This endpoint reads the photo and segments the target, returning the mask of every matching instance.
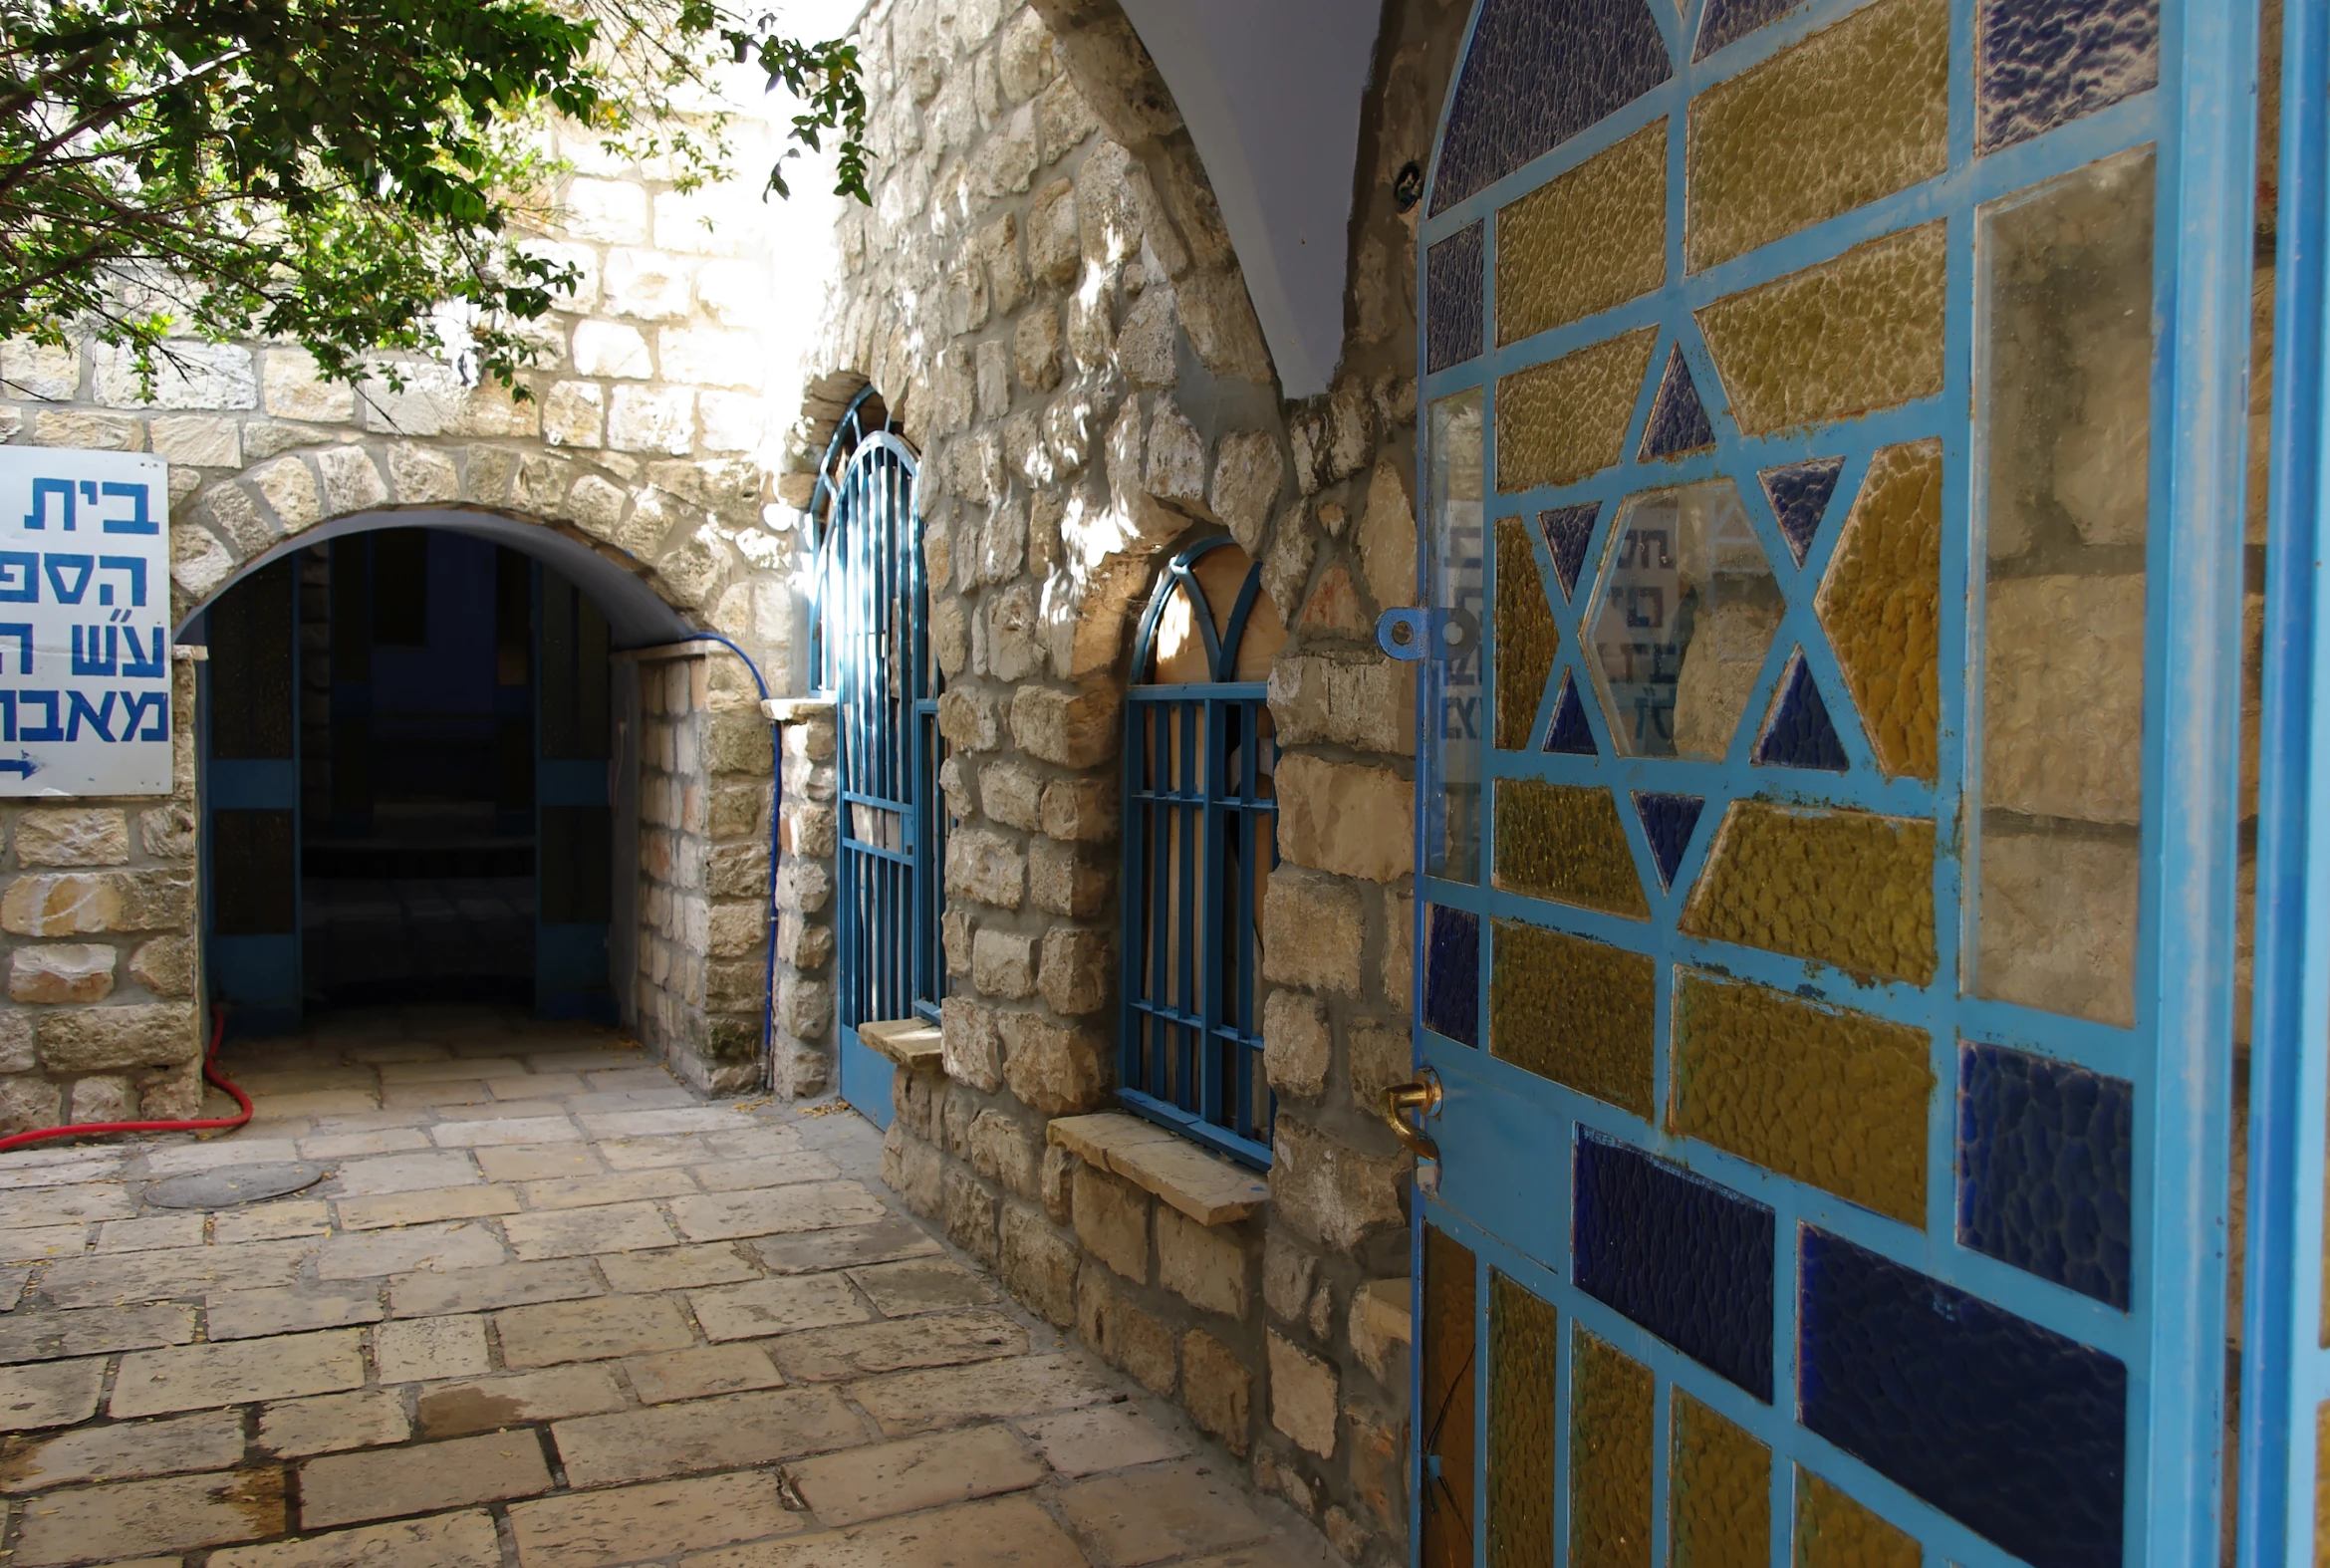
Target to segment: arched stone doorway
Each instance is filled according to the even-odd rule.
[[[766,901],[767,733],[741,660],[695,635],[662,581],[614,549],[502,512],[449,507],[355,511],[256,552],[181,615],[178,641],[208,648],[195,725],[203,854],[199,917],[206,993],[236,1002],[244,1028],[282,1027],[321,1007],[479,999],[529,1007],[545,1015],[618,1017],[703,1088],[738,1088],[757,1081]]]

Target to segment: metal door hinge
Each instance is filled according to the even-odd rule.
[[[1435,610],[1408,607],[1389,610],[1380,617],[1375,634],[1380,649],[1389,656],[1404,660],[1420,660],[1428,657],[1449,657],[1477,644],[1479,637],[1478,619],[1472,612],[1460,610]]]

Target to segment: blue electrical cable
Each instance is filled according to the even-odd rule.
[[[770,720],[772,747],[772,781],[770,802],[768,903],[767,908],[767,958],[764,979],[764,1014],[762,1048],[764,1087],[774,1091],[773,1026],[775,950],[777,939],[778,913],[775,902],[779,855],[779,829],[782,795],[782,764],[781,739],[775,719]],[[721,645],[742,659],[765,703],[772,695],[754,660],[736,643],[717,633],[700,631],[691,633],[679,641],[708,641]]]

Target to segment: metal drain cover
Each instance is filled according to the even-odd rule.
[[[211,1209],[233,1206],[285,1195],[315,1184],[327,1175],[324,1166],[302,1162],[284,1162],[225,1168],[176,1176],[148,1184],[143,1195],[145,1203],[164,1207]]]

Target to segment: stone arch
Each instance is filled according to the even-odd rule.
[[[245,561],[181,617],[177,631],[182,639],[195,619],[237,583],[290,554],[345,535],[391,528],[420,527],[465,534],[505,546],[545,563],[589,595],[607,616],[616,650],[661,646],[679,641],[696,629],[654,589],[650,579],[611,550],[587,548],[570,533],[541,522],[482,509],[442,507],[366,510],[326,521],[278,542]]]
[[[181,624],[227,585],[285,550],[353,529],[428,525],[490,536],[598,584],[603,601],[632,607],[629,622],[639,639],[669,628],[716,628],[746,644],[765,667],[782,671],[791,631],[782,542],[760,525],[766,474],[752,459],[636,459],[624,454],[562,452],[537,443],[443,442],[382,434],[317,436],[211,480],[172,506],[173,618]]]

